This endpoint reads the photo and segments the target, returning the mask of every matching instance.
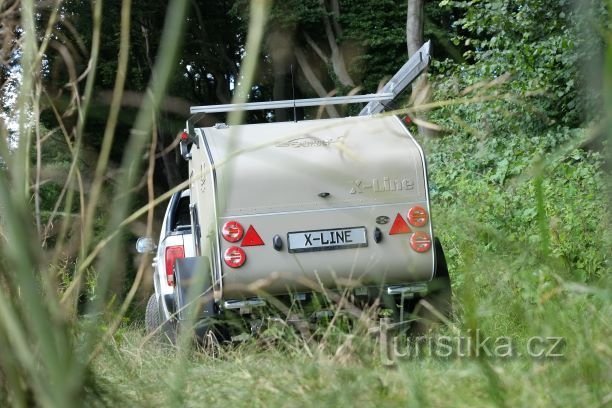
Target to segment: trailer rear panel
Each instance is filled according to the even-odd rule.
[[[204,240],[196,240],[200,254],[211,254],[218,288],[223,290],[223,296],[236,297],[262,288],[273,294],[336,286],[395,284],[430,280],[433,273],[433,249],[415,250],[413,241],[431,239],[433,233],[429,216],[425,162],[421,149],[399,120],[392,116],[362,117],[196,129],[197,145],[192,148],[190,166],[192,201]],[[230,242],[223,237],[223,226],[239,224],[242,231],[240,239]],[[410,224],[408,213],[414,208],[425,213],[416,223]],[[238,267],[228,266],[243,256],[245,262]],[[224,260],[229,249],[231,258],[229,263]]]

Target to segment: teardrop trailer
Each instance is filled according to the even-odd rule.
[[[396,85],[395,91],[363,96],[196,107],[191,110],[196,115],[240,109],[259,109],[359,102],[370,102],[358,117],[228,126],[223,124],[203,128],[192,125],[198,117],[189,120],[181,141],[181,154],[189,163],[189,189],[175,195],[168,206],[156,258],[155,290],[147,308],[148,329],[164,323],[167,328],[196,320],[196,333],[201,336],[215,325],[222,327],[229,315],[238,314],[247,319],[268,305],[287,300],[308,303],[320,293],[343,293],[361,304],[381,303],[394,312],[397,320],[408,320],[422,298],[443,314],[449,313],[450,303],[450,282],[442,247],[434,235],[428,193],[426,163],[422,149],[397,116],[376,115],[384,106],[380,101],[392,100],[402,90]],[[429,61],[421,55],[419,69]]]

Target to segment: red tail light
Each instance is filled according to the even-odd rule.
[[[417,252],[421,253],[426,252],[431,248],[432,242],[431,237],[426,233],[421,231],[417,231],[411,236],[410,240],[410,244],[411,248]]]
[[[423,207],[419,206],[415,206],[410,209],[408,213],[408,222],[412,225],[416,227],[421,227],[426,224],[428,220],[428,216],[427,212]]]
[[[258,246],[265,245],[262,239],[253,226],[251,224],[247,230],[244,236],[244,238],[241,244],[242,247],[251,246]]]
[[[224,255],[224,262],[230,267],[234,268],[238,268],[242,266],[246,261],[246,254],[241,248],[236,246],[233,246],[225,250]]]
[[[184,246],[168,246],[165,251],[165,261],[167,281],[168,285],[174,286],[174,266],[176,259],[180,259],[185,257],[184,250]]]
[[[404,234],[412,232],[410,228],[402,216],[398,213],[392,226],[389,232],[389,235],[402,234]]]
[[[222,230],[222,234],[225,240],[229,242],[233,243],[237,242],[241,240],[244,234],[244,229],[241,224],[235,221],[228,221],[223,225]]]

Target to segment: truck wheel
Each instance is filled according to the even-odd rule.
[[[429,331],[436,325],[442,323],[444,319],[450,319],[452,316],[452,295],[451,282],[445,257],[442,246],[438,238],[435,238],[434,244],[435,256],[435,272],[434,277],[428,286],[428,291],[426,295],[412,300],[410,307],[413,308],[413,317],[416,318],[411,327],[411,332],[416,335],[423,334]],[[426,301],[435,311],[434,312],[424,305]]]
[[[176,339],[176,326],[174,322],[170,320],[163,321],[163,320],[156,294],[155,293],[150,296],[147,305],[145,315],[145,323],[146,333],[149,334],[157,330],[157,334],[166,340],[170,341],[170,343],[174,344]],[[161,326],[161,329],[157,329]]]
[[[212,295],[212,279],[208,257],[192,257],[176,260],[175,267],[176,295],[176,309],[178,313],[178,331],[189,330],[199,344],[203,345],[212,337],[218,338],[222,331],[218,327],[218,311]],[[191,320],[190,312],[195,313],[195,320]],[[189,308],[192,304],[196,307],[195,311]],[[193,295],[193,299],[188,298]]]
[[[161,325],[161,320],[158,302],[155,292],[150,297],[147,304],[146,308],[145,317],[145,326],[147,334],[151,333]]]

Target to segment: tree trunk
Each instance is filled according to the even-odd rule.
[[[424,11],[424,0],[408,0],[407,18],[406,27],[406,39],[409,58],[423,45],[423,33]]]
[[[350,76],[347,69],[342,52],[339,47],[337,41],[337,37],[341,35],[341,29],[338,21],[339,15],[339,5],[337,0],[332,0],[331,4],[332,12],[332,17],[325,16],[323,19],[324,26],[331,52],[331,58],[332,68],[339,82],[345,86],[355,87],[355,83]],[[320,0],[320,3],[323,9],[327,11],[325,0]],[[333,31],[335,27],[336,32]]]
[[[407,8],[406,35],[407,48],[409,57],[415,54],[423,44],[424,5],[425,0],[408,0]],[[425,70],[416,81],[412,84],[412,92],[410,102],[411,106],[418,106],[427,103],[430,98],[430,89]],[[421,111],[413,115],[417,121],[426,122],[426,113]],[[419,133],[423,135],[432,136],[429,128],[419,124]]]
[[[267,48],[271,57],[273,76],[273,100],[287,100],[293,97],[292,88],[289,86],[291,81],[292,67],[294,60],[293,50],[295,46],[291,33],[284,30],[275,30],[270,33],[267,43]],[[287,121],[290,117],[288,109],[275,109],[275,118],[277,122]]]

